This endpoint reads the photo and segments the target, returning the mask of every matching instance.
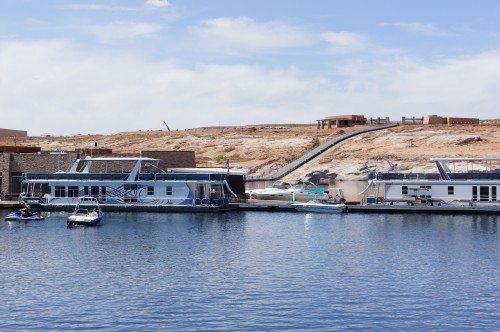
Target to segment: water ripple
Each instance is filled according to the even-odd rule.
[[[0,222],[0,273],[2,278],[0,316],[0,330],[128,330],[141,331],[164,330],[187,331],[210,330],[243,331],[279,330],[292,331],[370,330],[490,330],[498,329],[500,318],[500,248],[495,216],[479,216],[361,215],[323,215],[288,213],[231,213],[211,215],[185,214],[108,214],[101,227],[69,229],[65,227],[65,214],[51,213],[43,223],[16,223]]]

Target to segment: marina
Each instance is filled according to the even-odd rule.
[[[177,1],[171,0],[113,1],[27,1],[3,1],[0,47],[2,125],[0,129],[0,332],[102,331],[149,332],[407,332],[500,332],[500,59],[500,1]]]
[[[156,212],[171,213],[223,213],[233,211],[277,212],[299,212],[292,206],[292,202],[269,200],[253,200],[249,202],[242,202],[228,203],[225,208],[215,208],[211,206],[197,206],[195,211],[191,207],[173,206],[164,207],[156,205],[140,205],[118,206],[114,205],[110,206],[102,205],[103,211],[112,212],[158,213]],[[426,214],[476,214],[495,215],[500,214],[500,208],[497,207],[457,205],[453,206],[437,206],[422,205],[418,206],[398,205],[365,205],[355,204],[347,202],[346,206],[349,213],[388,213],[411,214],[417,213]],[[44,207],[44,211],[63,211],[70,212],[75,208],[67,205],[53,205],[49,207]],[[0,210],[20,209],[22,204],[10,202],[0,202]]]

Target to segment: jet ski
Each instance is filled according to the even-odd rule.
[[[26,214],[22,210],[19,210],[11,212],[5,216],[5,220],[12,221],[20,220],[18,221],[27,220],[25,221],[34,220],[44,220],[44,219],[43,215],[42,217],[39,212],[31,211]]]

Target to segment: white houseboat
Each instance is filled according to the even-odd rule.
[[[438,173],[433,176],[425,176],[415,177],[408,173],[388,173],[378,174],[370,181],[366,189],[362,192],[364,204],[417,205],[447,205],[500,207],[500,197],[498,196],[500,187],[500,158],[432,158],[438,169]]]
[[[81,196],[91,196],[97,198],[104,210],[131,211],[219,211],[227,207],[229,194],[236,196],[227,183],[228,169],[222,168],[176,168],[165,170],[159,168],[159,159],[140,157],[116,157],[108,158],[100,157],[94,158],[88,157],[84,159],[78,159],[74,162],[69,171],[46,174],[38,173],[23,173],[22,184],[25,191],[21,198],[30,205],[37,205],[44,209],[53,210],[62,210],[73,209]],[[239,172],[231,170],[231,175]]]

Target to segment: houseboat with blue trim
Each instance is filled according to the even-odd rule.
[[[49,174],[37,173],[25,173],[22,177],[23,193],[21,197],[24,202],[34,205],[46,210],[67,210],[74,209],[79,197],[88,196],[97,198],[103,210],[112,211],[191,211],[195,212],[220,211],[227,209],[229,196],[237,196],[230,188],[227,180],[229,173],[229,169],[221,168],[173,168],[165,170],[158,167],[160,160],[146,157],[87,157],[74,161],[69,171],[61,171]],[[244,176],[243,172],[231,170],[231,174]]]

